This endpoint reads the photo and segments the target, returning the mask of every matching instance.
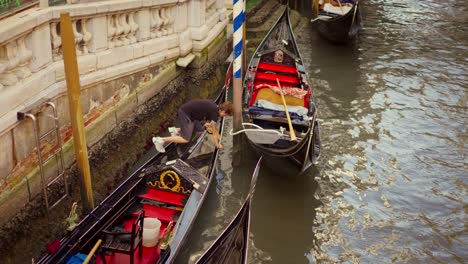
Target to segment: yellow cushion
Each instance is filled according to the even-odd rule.
[[[259,90],[256,98],[256,101],[260,99],[266,100],[276,104],[283,105],[282,99],[280,95],[276,93],[272,90],[267,88],[264,88]],[[304,106],[304,99],[300,99],[296,97],[288,95],[287,95],[283,97],[285,97],[286,104],[292,106]]]

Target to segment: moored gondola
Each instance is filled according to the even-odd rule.
[[[318,10],[318,16],[311,20],[316,27],[320,35],[331,42],[340,43],[347,43],[354,39],[361,27],[361,20],[362,20],[359,8],[359,0],[332,0],[316,6]]]
[[[49,250],[48,254],[42,257],[37,263],[45,264],[76,263],[91,261],[97,263],[172,263],[183,245],[194,223],[205,198],[215,171],[215,165],[218,158],[218,150],[212,136],[205,131],[200,135],[196,136],[190,143],[180,148],[172,143],[166,146],[166,153],[156,153],[130,175],[102,202],[86,216],[76,227]],[[224,101],[226,97],[226,88],[230,82],[230,72],[229,69],[225,84],[216,100],[218,104]],[[222,135],[224,120],[219,120],[219,134]],[[167,160],[170,155],[178,155],[177,159]]]
[[[304,63],[299,52],[289,19],[289,9],[287,6],[283,13],[259,45],[252,57],[247,69],[243,85],[243,130],[235,133],[244,132],[252,145],[266,156],[288,157],[300,165],[302,170],[307,169],[311,164],[315,164],[320,154],[319,126],[317,119],[317,109],[313,101],[312,93]]]
[[[234,263],[243,264],[247,263],[248,245],[250,222],[250,212],[251,204],[259,171],[260,169],[261,158],[260,158],[254,170],[252,178],[249,192],[243,204],[237,213],[234,218],[208,249],[203,254],[196,262],[198,264],[232,264]]]

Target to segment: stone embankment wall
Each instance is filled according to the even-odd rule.
[[[81,101],[85,122],[88,148],[92,149],[112,131],[121,128],[123,123],[147,107],[148,101],[152,98],[165,95],[169,83],[188,71],[206,68],[207,62],[218,56],[225,54],[226,40],[226,26],[228,22],[224,0],[112,0],[27,10],[1,21],[0,36],[0,227],[11,224],[10,219],[42,192],[41,178],[38,167],[33,124],[31,120],[17,121],[17,112],[34,105],[42,100],[46,99],[56,104],[63,148],[63,159],[67,168],[73,164],[75,159],[71,130],[61,45],[59,17],[62,12],[69,12],[72,19],[81,84]],[[54,125],[51,112],[38,108],[38,129],[40,133],[51,129]],[[56,143],[51,135],[40,147],[42,158],[46,158],[56,151]],[[57,163],[52,159],[44,165],[45,182],[57,174]],[[162,101],[159,106],[164,106],[169,101]]]

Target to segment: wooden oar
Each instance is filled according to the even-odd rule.
[[[91,259],[99,247],[101,245],[102,241],[103,240],[99,239],[94,246],[84,261],[83,264],[88,264]]]
[[[341,3],[340,0],[337,0],[341,11],[342,13],[342,15],[344,15],[344,11]]]
[[[287,119],[289,127],[290,132],[291,140],[292,141],[297,139],[295,133],[294,129],[293,128],[292,122],[290,117],[285,99],[283,93],[280,83],[278,78],[276,78],[278,86],[282,100],[284,106]]]

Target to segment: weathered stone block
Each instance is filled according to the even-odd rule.
[[[216,24],[219,20],[219,16],[218,13],[214,13],[214,14],[207,18],[206,21],[205,25],[206,25],[208,29],[212,29]]]
[[[92,4],[96,7],[96,10],[97,14],[104,14],[108,12],[109,8],[109,3],[107,1],[101,2],[95,2],[95,0]]]
[[[201,41],[205,39],[207,36],[209,30],[206,25],[203,25],[199,27],[191,27],[191,36],[193,40]]]
[[[193,44],[193,50],[196,51],[200,51],[209,45],[219,34],[223,32],[226,26],[227,22],[228,21],[223,21],[225,22],[220,22],[215,25],[208,33],[207,37],[200,41],[194,41]]]
[[[22,104],[21,106],[16,108],[11,109],[7,109],[10,111],[2,110],[0,111],[7,111],[5,112],[7,113],[0,117],[0,128],[4,128],[4,132],[5,131],[16,123],[17,119],[17,117],[16,113],[22,109],[23,108]]]
[[[182,3],[186,1],[186,0],[153,0],[142,0],[142,4],[143,6],[147,6],[149,4],[151,6],[155,6],[168,4],[181,2]]]
[[[162,88],[168,84],[172,80],[177,76],[176,63],[172,62],[166,65],[157,75],[153,77],[154,78],[145,84],[139,87],[136,90],[139,105],[144,104],[148,100],[160,92]]]
[[[97,83],[105,80],[107,75],[106,76],[106,71],[105,69],[101,69],[101,70],[96,71],[86,74],[80,76],[80,83],[82,88],[87,87],[93,85]]]
[[[190,30],[187,29],[179,34],[180,52],[181,56],[186,56],[192,49],[192,42],[190,34]]]
[[[167,49],[167,44],[168,38],[166,37],[161,37],[163,38],[159,38],[146,41],[143,44],[144,56],[145,56],[159,52],[163,50]]]
[[[53,18],[56,19],[60,19],[61,12],[62,13],[69,13],[71,17],[96,15],[95,14],[97,13],[97,9],[96,5],[92,5],[87,4],[83,5],[73,5],[55,6],[53,10]]]
[[[133,54],[134,50],[133,46],[121,46],[123,47],[118,47],[113,49],[112,51],[113,55],[117,57],[118,59],[118,63],[121,64],[125,62],[129,61],[133,59]]]
[[[41,25],[45,23],[46,23],[46,25],[50,24],[48,22],[52,19],[53,15],[53,13],[51,9],[47,8],[40,8],[36,9],[33,9],[34,15],[35,15],[37,19],[36,21],[36,25]]]
[[[1,91],[0,102],[0,116],[2,116],[6,114],[12,109],[18,106],[18,96],[22,95],[22,90],[20,90],[20,83],[17,83],[17,84]]]
[[[185,2],[184,4],[180,4],[176,6],[175,22],[174,23],[175,28],[175,32],[182,32],[187,30],[188,24],[188,6]]]
[[[95,71],[97,66],[97,59],[95,54],[88,54],[86,55],[85,55],[78,57],[77,64],[78,62],[78,71],[80,75]]]
[[[201,0],[197,1],[189,1],[188,4],[188,24],[192,27],[201,27],[205,22],[206,0]]]
[[[115,127],[117,123],[116,122],[116,117],[114,112],[112,111],[107,111],[106,113],[102,114],[99,118],[95,120],[86,127],[86,140],[88,147],[89,148],[95,144]]]
[[[63,61],[57,61],[52,64],[52,66],[53,70],[54,68],[56,81],[64,80],[65,78],[65,72],[64,65]]]
[[[25,100],[22,102],[27,102],[27,105],[32,104],[38,99],[42,97],[37,98],[37,96],[43,92],[51,86],[56,83],[55,71],[53,67],[48,67],[39,73],[34,74],[21,82],[21,90],[28,96],[24,96],[20,99]],[[31,101],[32,98],[35,101]]]
[[[67,95],[65,95],[57,97],[56,101],[56,105],[58,114],[58,117],[59,123],[62,128],[70,126],[70,116],[69,101]]]
[[[31,29],[37,25],[37,18],[32,11],[26,11],[22,12],[21,16],[13,16],[3,19],[2,20],[2,26],[0,29],[0,43],[8,42],[27,31]]]
[[[165,59],[168,60],[175,60],[178,56],[179,58],[180,53],[180,49],[177,47],[178,48],[174,48],[170,49],[167,51]]]
[[[22,161],[32,153],[36,146],[34,132],[34,128],[32,120],[28,118],[18,123],[18,124],[13,130],[13,137],[15,149],[15,156],[17,160]]]
[[[27,48],[32,51],[32,59],[30,65],[29,63],[30,68],[33,73],[37,72],[52,62],[52,56],[51,41],[43,41],[50,38],[50,28],[48,24],[44,25],[40,26],[33,31],[30,38],[27,38],[26,43]]]
[[[136,59],[144,56],[144,50],[143,45],[137,43],[137,44],[132,45],[133,49],[133,58]]]
[[[108,12],[119,11],[127,9],[136,9],[141,7],[142,6],[142,2],[141,1],[127,0],[121,0],[119,1],[113,1],[111,5],[109,5]]]
[[[149,9],[143,9],[145,10],[140,10],[136,13],[135,20],[139,27],[137,33],[136,37],[139,42],[144,41],[150,38],[150,14]]]
[[[107,16],[101,16],[97,17],[93,17],[89,19],[87,23],[87,27],[88,31],[92,34],[92,37],[89,43],[89,49],[90,51],[95,53],[99,51],[106,50],[107,48],[108,43],[107,36]]]
[[[219,19],[219,21],[223,21],[227,19],[227,9],[225,8],[220,8],[222,9],[218,9]]]
[[[167,51],[162,51],[155,54],[148,56],[150,61],[150,64],[151,66],[156,65],[164,61],[166,57],[167,53]]]
[[[144,57],[139,59],[127,62],[127,63],[111,67],[111,68],[107,69],[106,73],[107,75],[106,79],[109,80],[122,77],[122,76],[126,76],[130,74],[144,69],[150,65],[150,60],[146,57]]]
[[[15,162],[13,152],[13,140],[11,132],[10,131],[1,135],[0,136],[0,146],[2,146],[0,150],[0,182],[4,181],[9,174],[10,174],[12,170],[15,165]]]
[[[119,60],[118,56],[116,56],[114,52],[110,50],[105,50],[107,51],[99,52],[97,55],[97,69],[102,69],[118,64]]]
[[[208,52],[208,60],[211,60],[219,56],[220,52],[222,52],[227,53],[226,46],[226,36],[225,31],[222,31],[210,44],[207,48]]]
[[[179,36],[177,34],[173,34],[171,35],[166,37],[166,40],[165,40],[167,44],[166,48],[168,49],[178,47],[179,45]]]
[[[118,102],[115,104],[114,108],[115,110],[117,123],[119,123],[125,120],[133,114],[137,108],[138,104],[137,97],[136,93],[132,93],[123,98]]]

